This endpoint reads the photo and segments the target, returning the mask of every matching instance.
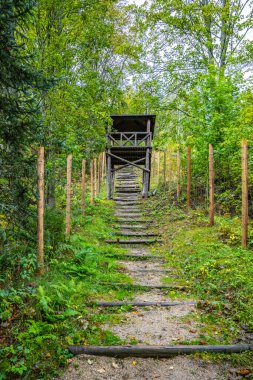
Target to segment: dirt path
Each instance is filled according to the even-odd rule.
[[[171,345],[199,339],[200,325],[196,323],[192,317],[197,311],[193,301],[186,293],[180,294],[179,300],[169,299],[167,289],[155,289],[165,284],[164,278],[166,277],[176,284],[178,279],[173,273],[173,269],[165,268],[162,257],[153,257],[148,245],[131,244],[131,240],[145,239],[149,241],[158,237],[148,236],[150,223],[149,219],[143,212],[140,204],[141,196],[140,192],[126,193],[126,189],[140,190],[136,184],[136,177],[134,172],[124,171],[117,177],[116,214],[121,221],[123,237],[118,239],[130,240],[128,244],[124,243],[124,247],[128,247],[129,256],[134,259],[125,258],[119,261],[120,268],[133,279],[134,283],[150,287],[144,292],[138,290],[131,302],[141,301],[158,302],[178,301],[178,305],[170,307],[162,307],[158,305],[146,307],[134,307],[124,313],[120,323],[106,323],[104,328],[113,332],[128,344],[151,345]],[[89,380],[115,379],[119,380],[136,379],[145,379],[150,380],[154,379],[195,380],[228,379],[227,374],[228,364],[216,364],[204,361],[197,358],[184,356],[167,359],[159,359],[125,358],[125,359],[80,355],[72,360],[71,364],[61,379],[68,380],[76,379]],[[127,219],[136,220],[128,222]]]

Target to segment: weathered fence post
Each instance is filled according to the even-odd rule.
[[[103,152],[103,172],[102,181],[106,176],[106,172],[107,168],[106,163],[106,152]]]
[[[247,246],[248,234],[248,149],[247,140],[243,139],[241,144],[242,146],[242,237],[241,242],[242,248],[246,248]]]
[[[82,209],[82,215],[84,215],[85,211],[85,182],[86,166],[86,160],[83,159],[82,162],[82,178],[81,183],[82,199],[81,207]]]
[[[180,194],[181,188],[181,184],[180,180],[181,174],[181,165],[180,152],[178,147],[177,152],[177,201],[179,201]]]
[[[187,208],[188,210],[191,206],[191,147],[188,146],[187,151]]]
[[[72,178],[71,180],[72,170],[72,154],[69,154],[67,158],[67,177],[66,196],[66,236],[70,235],[71,229],[71,184]]]
[[[97,158],[95,158],[93,162],[94,162],[94,174],[93,172],[94,176],[93,174],[94,182],[94,196],[96,199],[98,191],[97,176]]]
[[[92,160],[90,160],[90,203],[93,204],[94,202],[94,185],[93,181],[94,173],[93,175],[94,169],[93,171],[94,165],[94,161]]]
[[[39,147],[38,151],[37,166],[38,188],[37,214],[37,269],[39,274],[44,274],[44,147]]]
[[[102,159],[103,161],[102,153],[100,153],[99,158],[98,173],[98,181],[99,193],[100,193],[102,181]]]
[[[172,186],[172,176],[173,168],[172,153],[170,150],[169,157],[169,190],[171,190]]]
[[[160,181],[160,151],[158,151],[157,154],[157,174],[158,180],[157,182],[159,185]]]
[[[213,226],[214,224],[214,164],[213,151],[213,147],[210,143],[209,146],[209,220],[210,226]]]
[[[164,181],[163,180],[164,184],[164,189],[166,185],[166,170],[167,172],[166,162],[167,156],[165,151],[164,153],[164,169],[163,173]]]
[[[156,151],[154,151],[152,157],[152,167],[151,165],[152,171],[152,175],[153,179],[155,177],[156,169]]]

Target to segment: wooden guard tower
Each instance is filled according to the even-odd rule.
[[[142,196],[147,198],[150,185],[150,178],[151,162],[152,146],[151,146],[155,123],[156,115],[111,115],[113,122],[113,126],[108,128],[107,138],[108,144],[106,155],[107,155],[107,173],[108,189],[107,198],[109,199],[113,198],[115,172],[120,170],[128,166],[133,166],[143,171],[143,183]]]

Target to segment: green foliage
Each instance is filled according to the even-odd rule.
[[[85,218],[75,220],[75,233],[68,242],[57,246],[57,256],[50,254],[48,258],[49,267],[47,273],[40,278],[30,275],[28,284],[16,284],[16,289],[12,288],[0,291],[0,308],[1,336],[3,348],[1,352],[0,365],[0,370],[3,379],[14,378],[21,376],[25,379],[49,378],[59,373],[59,368],[65,366],[71,355],[66,349],[68,344],[120,344],[120,339],[99,326],[111,317],[109,315],[100,320],[93,318],[87,304],[97,298],[121,298],[127,294],[112,289],[106,282],[125,282],[129,279],[118,272],[116,263],[112,256],[116,249],[102,242],[112,234],[109,226],[113,221],[111,202],[100,200],[95,205],[87,207]],[[56,219],[62,216],[56,215]],[[93,218],[89,217],[92,212]],[[56,234],[53,229],[52,235]]]
[[[158,218],[160,227],[165,236],[170,237],[165,239],[165,245],[161,250],[166,256],[168,264],[176,269],[182,278],[190,283],[192,295],[203,301],[200,306],[208,316],[207,321],[214,327],[223,329],[222,337],[230,342],[242,334],[243,326],[247,326],[250,332],[253,328],[253,321],[251,317],[253,309],[252,298],[253,287],[252,256],[250,250],[240,249],[240,222],[237,218],[229,219],[222,217],[215,217],[215,227],[210,227],[206,217],[202,210],[193,211],[186,213],[182,210],[170,206],[166,208],[162,207],[158,209],[157,205],[163,206],[165,201],[161,198],[156,200],[150,206],[154,211],[154,215]]]
[[[35,159],[32,149],[35,143],[39,143],[41,129],[39,116],[38,91],[46,89],[46,83],[41,73],[33,68],[34,59],[26,54],[26,39],[24,35],[27,31],[27,26],[26,22],[32,11],[33,1],[16,1],[8,0],[0,2],[0,64],[1,68],[0,79],[1,86],[0,93],[0,163],[1,167],[0,190],[0,223],[7,231],[4,238],[0,240],[0,248],[2,249],[7,240],[14,239],[22,234],[28,234],[29,226],[29,207],[34,199],[33,193],[35,164]]]

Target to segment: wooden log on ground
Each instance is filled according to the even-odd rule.
[[[149,227],[146,225],[141,225],[143,226],[139,225],[135,226],[137,225],[121,225],[120,227],[123,229],[138,229],[136,230],[140,229],[141,230],[146,229]]]
[[[123,259],[132,259],[130,258],[137,259],[146,260],[153,259],[158,260],[156,259],[163,261],[161,260],[165,260],[162,257],[153,255],[149,255],[135,254],[122,254],[118,253],[120,254],[112,254],[106,255],[112,257],[117,257]]]
[[[172,272],[170,270],[155,268],[147,268],[139,269],[141,268],[128,270],[127,268],[126,268],[128,272],[135,273],[141,272],[146,273],[150,272],[153,273],[151,272],[158,273],[167,273],[171,274],[171,277],[172,275],[174,279],[174,275],[170,273]],[[158,257],[159,259],[159,256],[155,256]]]
[[[93,306],[104,307],[120,307],[124,306],[139,307],[148,307],[152,306],[159,307],[170,307],[188,305],[193,305],[193,306],[197,304],[198,303],[194,301],[176,302],[169,302],[143,301],[118,301],[114,302],[106,301],[98,301],[100,302],[96,302],[89,304]]]
[[[140,345],[112,346],[68,346],[68,349],[72,354],[77,355],[83,354],[90,355],[102,356],[117,357],[125,357],[162,358],[171,357],[179,355],[185,355],[194,354],[199,352],[218,353],[230,354],[233,353],[239,353],[247,351],[253,351],[253,344],[236,344],[234,345],[191,345],[159,346]]]
[[[153,240],[139,239],[141,240],[136,239],[126,240],[118,239],[116,240],[106,240],[106,243],[113,244],[149,244],[162,243],[162,241],[160,240]]]
[[[154,220],[142,219],[138,219],[126,218],[120,219],[122,218],[118,218],[116,221],[116,222],[120,223],[124,222],[122,223],[126,222],[129,223],[127,222],[131,223],[133,222],[136,223],[152,223],[153,221]]]
[[[129,287],[141,289],[173,289],[181,291],[187,290],[190,288],[187,286],[173,284],[165,285],[161,284],[153,285],[147,285],[135,283],[127,283],[101,282],[101,284],[114,287]]]

